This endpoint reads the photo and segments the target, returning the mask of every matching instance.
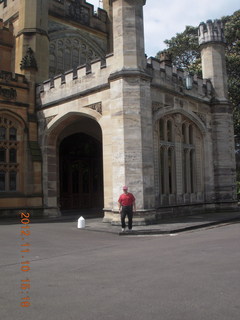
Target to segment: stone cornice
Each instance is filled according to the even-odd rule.
[[[136,77],[149,81],[151,81],[152,77],[144,71],[139,69],[123,69],[120,71],[115,72],[111,74],[110,74],[109,78],[108,78],[110,82],[118,79],[125,78],[136,78]]]
[[[20,30],[17,35],[16,37],[18,37],[22,35],[36,34],[40,34],[45,36],[49,38],[48,34],[45,30],[38,28],[25,28],[21,30]]]
[[[143,2],[140,4],[145,5],[146,4],[146,0],[124,0],[128,2],[133,2],[134,4],[138,1],[139,2]],[[115,1],[119,1],[117,0],[110,0],[110,4],[111,4]]]
[[[161,90],[162,92],[166,92],[171,94],[175,96],[181,97],[182,98],[186,97],[197,102],[204,103],[210,105],[211,105],[211,100],[208,98],[203,98],[195,96],[188,94],[188,90],[184,89],[180,92],[181,91],[177,91],[173,89],[172,89],[160,84],[151,84],[151,88],[153,88]]]
[[[67,97],[52,101],[48,103],[44,104],[38,104],[38,108],[41,109],[43,109],[51,107],[55,105],[59,105],[75,99],[78,99],[85,96],[93,94],[97,92],[105,90],[110,88],[109,84],[108,83],[106,84],[100,85],[91,89],[85,90],[81,92],[68,96]]]

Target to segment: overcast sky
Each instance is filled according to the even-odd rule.
[[[240,4],[239,0],[161,0],[147,0],[144,9],[145,48],[145,51],[148,56],[155,56],[158,51],[166,48],[164,40],[169,39],[178,33],[184,31],[186,25],[198,26],[200,22],[204,21],[205,22],[209,19],[217,19],[223,16],[230,15],[240,9]],[[98,7],[99,0],[87,0]]]

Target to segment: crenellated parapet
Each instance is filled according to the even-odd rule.
[[[24,75],[1,70],[0,73],[0,82],[3,83],[8,84],[12,84],[10,83],[17,85],[24,84],[28,84],[26,77]]]
[[[206,23],[202,22],[199,26],[198,35],[199,41],[199,45],[210,42],[221,42],[225,43],[225,39],[223,31],[223,24],[221,20],[217,20],[211,21],[213,20],[208,20]]]
[[[192,82],[192,86],[190,91],[186,86],[186,81],[187,73],[172,66],[169,59],[163,59],[159,60],[155,58],[151,57],[147,60],[148,71],[152,77],[152,86],[158,87],[164,89],[166,89],[179,94],[183,95],[185,94],[194,98],[202,99],[206,101],[210,101],[213,95],[213,92],[211,83],[208,79],[204,79],[200,78],[195,75],[191,77]]]
[[[56,17],[60,17],[75,23],[83,25],[92,28],[100,30],[98,31],[106,32],[107,28],[108,16],[106,11],[100,8],[99,7],[97,12],[94,11],[94,6],[86,0],[77,0],[73,1],[69,0],[50,0],[49,3],[49,15]]]
[[[115,72],[114,55],[108,55],[105,60],[99,59],[94,61],[90,64],[84,65],[47,80],[37,87],[37,92],[38,100],[37,105],[40,108],[63,103],[64,101],[86,96],[98,91],[105,90],[110,88],[110,82],[116,78],[123,77],[129,77],[136,76],[133,70],[127,73]],[[151,78],[151,86],[165,90],[172,91],[174,94],[191,96],[192,98],[199,99],[203,101],[210,102],[213,96],[212,83],[207,79],[202,79],[194,75],[192,78],[192,87],[190,91],[186,87],[186,78],[187,74],[166,62],[151,57],[147,61],[147,73],[145,73],[145,77]],[[143,74],[138,73],[141,78]]]
[[[79,66],[78,68],[69,70],[69,71],[59,75],[44,82],[37,87],[37,104],[39,108],[46,106],[52,105],[58,103],[71,99],[80,97],[103,89],[109,86],[109,77],[111,73],[114,69],[113,59],[113,55],[107,55],[105,60],[99,59],[94,61],[90,64]]]
[[[1,109],[4,108],[9,107],[9,108],[19,106],[24,107],[29,107],[29,84],[25,76],[23,75],[10,72],[6,71],[0,71],[0,103]],[[24,113],[24,108],[20,111]]]

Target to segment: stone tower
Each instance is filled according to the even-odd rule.
[[[144,45],[143,15],[143,6],[146,1],[144,0],[113,0],[113,39],[114,55],[118,57],[117,62],[117,67],[119,70],[123,69],[138,69],[140,70],[144,68],[146,63]]]
[[[113,0],[113,36],[114,70],[109,78],[111,86],[111,115],[113,123],[114,132],[112,132],[113,158],[113,195],[116,200],[119,193],[119,186],[126,184],[134,191],[138,200],[138,209],[146,211],[154,207],[153,190],[154,181],[153,176],[153,146],[151,129],[152,125],[151,100],[150,93],[150,76],[145,72],[146,64],[144,46],[143,23],[143,10],[144,0]]]
[[[209,20],[205,23],[201,23],[199,27],[199,41],[201,53],[203,76],[204,79],[210,79],[213,86],[214,96],[211,103],[212,123],[213,158],[215,194],[215,200],[221,207],[235,200],[235,165],[233,131],[232,108],[228,100],[227,85],[227,75],[225,57],[225,41],[221,21],[216,20],[213,22]]]

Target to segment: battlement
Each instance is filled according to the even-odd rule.
[[[54,101],[58,101],[60,96],[64,98],[68,98],[72,96],[79,95],[89,92],[96,89],[97,90],[102,86],[108,84],[108,79],[114,67],[113,62],[113,54],[107,55],[105,60],[101,59],[97,59],[90,64],[79,66],[78,68],[69,70],[63,74],[58,75],[51,79],[45,81],[37,87],[38,102],[38,106],[40,107],[50,103],[54,103]]]
[[[163,87],[181,94],[186,94],[200,99],[209,100],[212,98],[212,86],[210,80],[200,78],[196,75],[192,75],[192,86],[191,90],[187,89],[186,84],[186,80],[187,72],[178,69],[170,64],[168,59],[163,59],[162,61],[156,58],[150,57],[147,61],[148,70],[152,77],[152,86],[158,86]]]
[[[2,83],[13,84],[17,85],[16,84],[20,85],[21,84],[28,84],[26,77],[24,75],[10,72],[1,70],[0,73],[0,82]]]
[[[225,39],[223,31],[223,25],[221,21],[222,20],[214,20],[212,23],[212,20],[208,20],[206,23],[202,22],[199,26],[198,35],[199,41],[199,45],[210,42],[220,42],[225,43]]]
[[[5,26],[2,19],[0,19],[0,44],[2,45],[6,45],[12,47],[13,47],[13,41],[14,43],[13,36],[13,28],[12,24],[10,24],[7,26]]]
[[[108,21],[108,16],[106,11],[100,8],[99,7],[96,13],[94,10],[94,6],[86,0],[76,0],[78,1],[64,0],[66,1],[50,0],[49,3],[49,11],[50,15],[63,18],[64,19],[74,21],[74,23],[78,23],[91,28],[97,29],[103,32],[107,32],[107,27],[106,25]]]

